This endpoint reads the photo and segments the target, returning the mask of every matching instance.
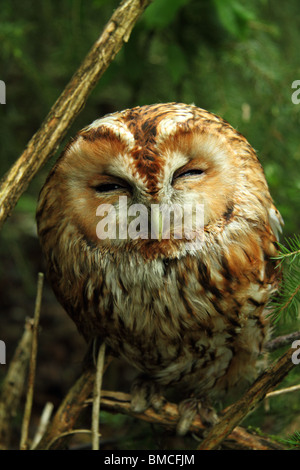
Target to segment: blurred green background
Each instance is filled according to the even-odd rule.
[[[255,149],[264,168],[273,198],[285,221],[284,236],[290,236],[299,232],[300,147],[299,143],[300,105],[292,104],[292,82],[300,78],[299,46],[300,42],[300,9],[298,0],[291,0],[283,3],[269,0],[155,0],[136,25],[130,38],[91,94],[84,108],[73,124],[62,144],[60,151],[70,136],[95,119],[107,113],[138,105],[172,101],[193,103],[219,115],[228,121],[244,135]],[[59,1],[41,0],[2,0],[0,12],[0,79],[6,83],[6,105],[0,105],[0,175],[4,174],[18,157],[79,65],[119,2],[114,0],[63,0]],[[12,354],[17,340],[21,334],[25,317],[33,313],[37,272],[43,268],[35,227],[35,212],[38,193],[53,162],[54,157],[34,179],[0,234],[0,296],[1,300],[0,339],[6,341],[8,360]],[[80,363],[85,347],[72,324],[55,300],[46,283],[43,308],[36,404],[38,412],[48,398],[57,404],[80,369]],[[277,422],[270,432],[281,432],[287,423],[279,427]],[[293,408],[292,415],[300,407],[290,398]],[[288,331],[295,326],[282,327]],[[116,380],[116,388],[121,388]]]

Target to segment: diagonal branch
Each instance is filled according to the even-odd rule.
[[[23,153],[2,180],[0,187],[0,228],[14,208],[18,200],[38,171],[55,152],[62,140],[66,132],[87,101],[88,96],[121,48],[124,42],[128,41],[135,23],[152,0],[123,0],[115,11],[106,25],[101,35],[95,43],[70,81],[50,111],[40,128],[31,139]]]
[[[237,402],[230,406],[220,420],[209,432],[203,442],[199,445],[198,450],[212,450],[218,447],[221,443],[247,415],[250,412],[263,400],[267,393],[283,380],[283,379],[295,365],[292,360],[292,356],[294,351],[291,347],[275,364],[271,366],[260,376],[243,396]]]

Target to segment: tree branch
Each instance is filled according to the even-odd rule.
[[[175,430],[179,417],[177,404],[166,402],[158,413],[151,408],[142,413],[135,413],[131,410],[130,403],[130,395],[125,393],[106,391],[101,391],[101,405],[102,409],[113,413],[119,413],[131,416],[153,424],[158,424]],[[241,427],[237,427],[227,436],[226,445],[227,448],[261,450],[277,450],[285,448],[271,439],[251,434]],[[197,415],[190,427],[189,431],[196,434],[202,433],[206,429],[199,417]]]
[[[83,374],[69,392],[60,407],[51,423],[46,433],[36,448],[37,449],[48,449],[51,444],[51,449],[57,449],[62,447],[62,440],[72,432],[80,413],[85,405],[92,403],[92,399],[89,399],[92,393],[95,373],[95,369],[88,369]],[[130,395],[119,392],[101,391],[101,408],[109,412],[126,414],[150,423],[157,424],[170,428],[175,429],[179,418],[177,405],[168,402],[164,404],[159,413],[150,408],[143,413],[135,413],[131,410],[130,403]],[[226,441],[223,445],[227,448],[261,450],[272,450],[285,449],[282,445],[266,437],[257,436],[247,432],[244,428],[234,425],[232,429],[226,434]],[[258,390],[270,379],[269,374],[275,374],[271,380],[272,384],[267,390],[275,386],[288,372],[290,368],[286,363],[283,356],[275,370],[268,371],[254,384]],[[190,428],[190,432],[201,434],[206,428],[197,415]],[[112,358],[110,357],[106,362],[106,367]],[[234,405],[228,408],[228,412],[233,409]],[[255,406],[251,401],[251,410]],[[247,391],[245,398],[250,394]],[[284,359],[284,365],[280,364]]]
[[[228,408],[224,415],[220,420],[209,432],[204,440],[197,449],[200,450],[212,450],[218,447],[220,444],[247,415],[250,412],[262,401],[268,392],[274,388],[277,384],[281,382],[284,378],[294,366],[292,359],[293,349],[289,349],[275,364],[270,367],[262,374],[260,376],[243,396],[238,401]]]
[[[66,87],[51,109],[44,122],[28,143],[26,149],[2,180],[0,187],[0,228],[14,208],[18,200],[38,171],[55,152],[68,129],[83,107],[91,91],[121,48],[124,42],[128,41],[135,23],[152,0],[123,0],[113,14],[103,31]]]
[[[264,348],[266,351],[271,352],[284,346],[290,345],[292,344],[294,340],[300,339],[300,331],[298,331],[285,335],[279,336],[269,341],[265,344]]]

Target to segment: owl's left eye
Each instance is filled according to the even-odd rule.
[[[202,174],[203,172],[203,170],[199,169],[189,169],[185,170],[179,170],[179,172],[175,172],[173,179],[173,181],[174,181],[179,178],[191,176],[197,176]]]
[[[122,189],[126,189],[125,187],[119,184],[115,183],[103,183],[94,187],[94,189],[97,193],[101,193],[114,191]]]

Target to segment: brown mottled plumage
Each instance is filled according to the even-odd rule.
[[[278,273],[271,258],[276,252],[276,237],[281,225],[281,217],[273,204],[261,166],[254,151],[245,138],[219,117],[197,107],[178,103],[168,103],[139,107],[106,116],[84,129],[71,141],[54,167],[41,192],[37,211],[38,231],[47,264],[48,275],[58,298],[87,341],[99,336],[117,356],[122,356],[145,375],[133,385],[132,407],[138,411],[159,402],[159,386],[179,385],[200,400],[190,414],[190,418],[205,397],[216,397],[255,376],[257,360],[270,329],[264,308],[278,284]],[[128,207],[139,202],[150,209],[150,204],[204,204],[204,240],[194,249],[189,248],[186,239],[114,239],[99,240],[95,230],[100,218],[96,214],[99,204],[111,204],[118,209],[119,196],[127,196]],[[187,424],[181,424],[181,431],[185,431]]]

